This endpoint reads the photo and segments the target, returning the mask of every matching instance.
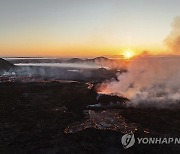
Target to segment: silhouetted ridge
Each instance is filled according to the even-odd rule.
[[[14,65],[7,61],[1,58],[0,59],[0,71],[7,71],[15,67]]]

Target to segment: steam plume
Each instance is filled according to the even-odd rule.
[[[179,53],[180,53],[180,16],[179,16],[175,18],[173,23],[172,24],[172,30],[165,40],[165,42],[169,48],[170,48],[172,52]]]
[[[154,57],[145,55],[146,56],[141,56],[130,63],[128,67],[128,72],[123,74],[118,75],[118,81],[107,81],[100,86],[100,89],[103,89],[103,91],[108,92],[127,97],[131,100],[131,105],[150,105],[162,107],[166,107],[173,104],[173,103],[180,104],[180,56],[168,57],[157,57],[159,56]],[[176,53],[180,53],[180,17],[176,17],[172,25],[173,29],[167,37],[165,41],[172,52]]]
[[[105,84],[105,91],[117,94],[118,95],[127,97],[132,101],[130,102],[134,105],[145,103],[148,104],[159,103],[158,106],[162,106],[166,103],[167,104],[176,103],[180,101],[180,66],[179,68],[180,62],[180,58],[171,57],[158,57],[154,58],[150,57],[146,57],[142,58],[142,57],[138,59],[137,59],[130,64],[128,68],[128,73],[123,73],[125,74],[118,75],[118,82],[114,81],[103,83],[102,88]]]

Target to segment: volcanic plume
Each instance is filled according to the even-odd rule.
[[[180,63],[180,56],[150,56],[146,55],[144,56],[139,56],[139,58],[136,58],[129,64],[127,73],[124,73],[117,76],[118,81],[114,80],[104,82],[100,87],[101,91],[109,92],[112,93],[129,98],[131,101],[131,105],[143,104],[144,105],[151,105],[161,107],[166,107],[172,104],[176,103],[176,104],[180,103]],[[165,41],[172,52],[179,54],[180,50],[180,17],[176,17],[172,25],[173,29],[167,37]]]
[[[170,48],[171,51],[176,53],[180,53],[180,16],[179,16],[175,18],[172,24],[172,30],[165,40],[166,45]]]

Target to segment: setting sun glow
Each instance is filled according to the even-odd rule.
[[[133,51],[129,50],[125,50],[127,51],[124,51],[123,55],[125,59],[129,59],[133,57],[134,55]]]

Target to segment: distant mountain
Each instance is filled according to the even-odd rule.
[[[125,67],[122,60],[120,59],[112,59],[105,57],[95,57],[97,58],[87,59],[89,58],[85,59],[75,58],[69,59],[64,61],[64,63],[80,63],[92,65],[98,65],[109,68],[118,69],[123,68]]]
[[[78,57],[72,58],[68,58],[70,59],[64,58],[38,58],[40,57],[34,58],[6,58],[6,60],[13,64],[17,64],[26,63],[26,64],[31,63],[62,63],[81,64],[94,65],[98,65],[110,68],[117,69],[124,67],[124,65],[122,59],[114,59],[101,56],[100,57],[90,58],[76,58]]]
[[[101,56],[103,57],[97,57],[93,59],[95,60],[110,60],[108,58]]]
[[[92,63],[90,64],[95,63],[108,62],[111,60],[105,57],[97,57],[95,58],[91,58],[93,59],[87,58],[88,59],[74,58],[67,59],[55,58],[50,59],[52,58],[7,58],[5,59],[12,63],[14,64],[25,63]]]
[[[73,58],[69,59],[63,62],[68,63],[92,63],[103,62],[101,61],[105,62],[103,61],[109,61],[109,59],[105,57],[98,57],[91,59],[87,59]]]
[[[7,71],[15,67],[16,66],[7,61],[1,58],[0,59],[0,71]]]
[[[67,63],[81,63],[86,62],[82,59],[78,58],[72,58],[65,61]]]

